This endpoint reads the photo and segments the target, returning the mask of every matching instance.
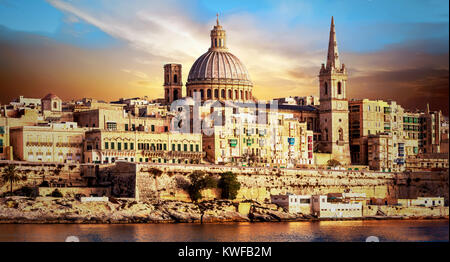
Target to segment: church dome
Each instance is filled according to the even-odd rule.
[[[229,52],[220,50],[216,51],[210,50],[198,58],[193,65],[188,76],[188,82],[199,81],[228,82],[230,81],[239,83],[245,85],[252,85],[247,69],[236,56]]]
[[[217,23],[211,31],[211,46],[208,51],[198,58],[190,69],[186,85],[188,96],[193,96],[193,93],[197,92],[201,93],[202,100],[211,99],[245,101],[252,100],[252,89],[253,85],[248,72],[244,64],[234,55],[230,53],[226,45],[226,34],[217,18]]]

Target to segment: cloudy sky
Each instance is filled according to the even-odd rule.
[[[449,1],[413,0],[382,1],[378,0],[316,0],[312,1],[266,0],[245,1],[179,0],[152,1],[148,0],[0,0],[0,102],[5,103],[18,96],[37,97],[53,92],[65,100],[90,97],[111,101],[123,97],[147,96],[151,98],[163,97],[163,64],[174,62],[183,64],[184,82],[193,62],[209,48],[209,33],[215,23],[216,13],[220,13],[220,21],[227,33],[227,46],[246,65],[254,84],[254,95],[260,99],[290,96],[318,95],[318,74],[321,63],[325,63],[331,15],[335,18],[337,37],[341,60],[349,70],[348,98],[392,99],[410,109],[418,108],[423,109],[428,101],[433,110],[441,109],[448,116],[449,78]]]

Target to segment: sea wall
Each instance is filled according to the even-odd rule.
[[[75,164],[49,163],[43,163],[19,161],[0,161],[0,174],[4,174],[4,170],[8,165],[12,165],[16,166],[17,174],[26,179],[13,183],[13,191],[20,190],[21,188],[26,186],[31,187],[35,187],[40,185],[45,181],[45,186],[58,186],[83,187],[88,185],[90,179],[95,180],[95,166]],[[10,191],[10,184],[0,181],[0,191],[0,195]]]
[[[0,161],[0,173],[9,164],[16,164],[19,174],[26,176],[27,180],[21,181],[13,185],[13,192],[25,186],[33,187],[41,185],[44,181],[50,187],[93,187],[110,188],[110,195],[116,197],[134,198],[138,200],[165,200],[190,201],[187,189],[190,183],[189,176],[193,171],[200,170],[219,178],[221,173],[229,171],[237,174],[241,187],[237,197],[238,201],[246,200],[265,201],[270,200],[270,194],[322,194],[332,192],[342,192],[347,190],[360,193],[366,193],[366,197],[386,198],[416,198],[420,196],[443,196],[447,206],[449,188],[448,171],[401,173],[389,173],[368,171],[323,170],[313,169],[268,169],[260,168],[207,165],[142,164],[123,162],[107,165],[39,163],[12,161]],[[209,200],[220,199],[220,189],[209,189],[202,192],[203,200]],[[9,191],[9,183],[0,183],[0,195]]]
[[[386,206],[368,205],[363,205],[363,216],[396,216],[419,217],[440,217],[449,215],[449,207],[434,207],[412,206],[394,206],[390,205]]]
[[[444,196],[446,205],[448,205],[448,172],[393,173],[388,173],[368,171],[352,171],[304,169],[300,170],[288,169],[270,169],[221,166],[176,165],[117,163],[115,168],[119,170],[125,170],[135,166],[135,189],[137,199],[146,200],[157,199],[189,201],[187,190],[190,182],[188,177],[193,171],[200,170],[218,178],[221,173],[229,171],[238,174],[238,180],[242,184],[237,197],[238,201],[247,200],[268,201],[271,194],[284,194],[288,193],[299,194],[322,194],[332,192],[342,192],[346,190],[359,193],[365,193],[367,197],[386,198],[415,198],[419,196]],[[204,200],[220,199],[220,189],[203,191]]]

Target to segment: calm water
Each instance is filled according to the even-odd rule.
[[[200,241],[256,241],[261,242],[272,241],[276,242],[309,241],[365,241],[368,236],[376,236],[382,241],[449,241],[449,225],[448,220],[437,220],[409,221],[394,220],[390,221],[332,221],[310,222],[262,223],[199,224],[136,224],[114,225],[79,225],[73,224],[67,225],[63,224],[41,225],[34,224],[22,225],[0,224],[0,242],[7,242],[24,241],[31,242],[64,241],[69,236],[76,236],[83,242],[111,241],[116,242],[145,241],[163,242],[170,241],[182,242],[189,241],[195,242]]]

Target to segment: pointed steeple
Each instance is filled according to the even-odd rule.
[[[333,15],[331,19],[331,24],[329,42],[327,60],[326,68],[329,69],[333,68],[334,69],[340,69],[341,67],[340,61],[339,58],[339,54],[337,45],[335,29],[334,20]]]

